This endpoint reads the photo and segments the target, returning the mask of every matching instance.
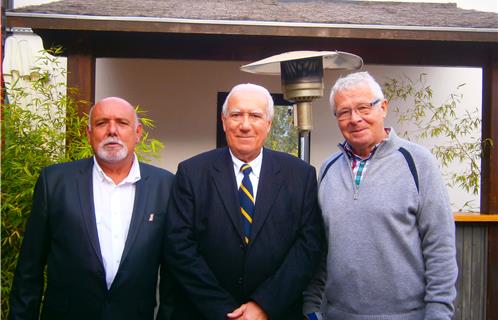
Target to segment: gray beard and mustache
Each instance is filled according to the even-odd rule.
[[[108,137],[99,143],[97,150],[97,155],[102,159],[109,162],[113,162],[120,161],[126,158],[128,154],[128,148],[119,138],[115,137]],[[106,144],[110,143],[115,143],[120,144],[121,148],[117,150],[106,150]]]

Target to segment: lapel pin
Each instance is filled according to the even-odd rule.
[[[154,213],[150,213],[148,221],[150,222],[154,220]]]

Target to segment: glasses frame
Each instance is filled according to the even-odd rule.
[[[368,108],[369,113],[377,104],[383,100],[383,99],[378,98],[373,101],[368,103],[360,103],[355,106],[351,108],[346,108],[340,109],[343,110],[347,109],[349,111],[346,113],[342,114],[338,116],[337,111],[334,111],[334,116],[339,120],[346,120],[351,119],[353,111],[358,115],[361,116],[359,117],[369,114],[367,113],[363,114],[359,112],[358,111],[358,107],[362,105],[366,105],[370,107]]]

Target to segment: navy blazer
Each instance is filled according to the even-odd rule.
[[[93,158],[51,166],[43,169],[35,187],[32,210],[26,229],[11,293],[10,319],[38,319],[44,283],[43,271],[46,264],[48,275],[42,310],[42,319],[128,319],[132,320],[153,319],[156,302],[156,287],[159,267],[162,261],[163,240],[165,217],[173,175],[165,170],[141,163],[140,168],[141,178],[136,184],[135,201],[128,234],[118,271],[110,289],[107,288],[94,213],[92,179]]]
[[[302,292],[311,279],[324,248],[324,235],[321,215],[317,201],[317,186],[315,169],[300,159],[284,153],[264,149],[249,246],[244,243],[242,225],[233,164],[228,148],[221,148],[204,153],[179,164],[168,210],[166,229],[166,250],[167,262],[177,282],[173,319],[225,319],[228,312],[251,300],[261,306],[271,319],[302,319]]]

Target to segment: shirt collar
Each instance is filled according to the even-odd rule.
[[[138,159],[135,153],[134,152],[134,156],[132,166],[127,176],[124,180],[119,183],[119,185],[122,185],[126,183],[132,184],[140,180],[141,176],[140,173],[140,169]],[[114,184],[113,180],[108,176],[105,173],[98,163],[95,156],[93,157],[94,161],[94,169],[98,175],[99,178],[102,182],[105,181],[109,182]]]
[[[361,157],[355,154],[351,145],[346,141],[344,141],[342,145],[346,153],[350,159],[355,159],[361,161],[365,161],[370,159],[373,155],[379,146],[384,143],[388,139],[391,128],[384,128],[384,129],[387,134],[385,138],[380,142],[376,144],[370,153],[367,157]]]
[[[263,154],[263,148],[262,148],[259,154],[255,159],[248,163],[251,167],[253,172],[257,178],[259,178],[261,170]],[[229,149],[232,160],[234,167],[235,172],[240,172],[240,168],[246,163],[242,161],[235,156],[230,149]]]

